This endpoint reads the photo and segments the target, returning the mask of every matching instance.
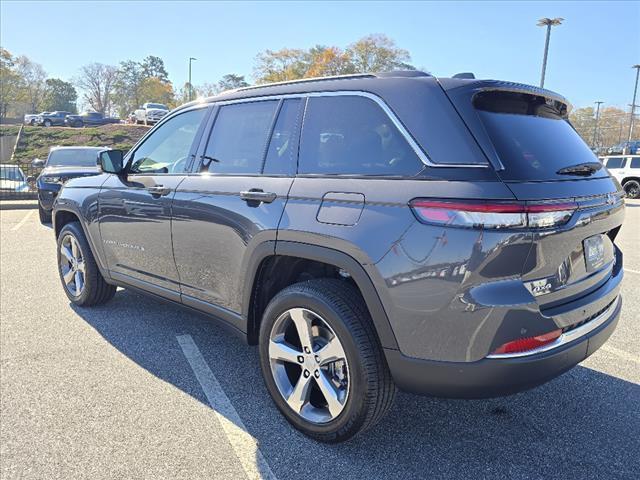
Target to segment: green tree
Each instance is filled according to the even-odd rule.
[[[19,75],[14,68],[15,64],[13,55],[6,49],[0,47],[0,120],[7,118],[9,112],[11,108],[16,101],[20,93],[22,86],[22,81]]]
[[[245,76],[231,73],[223,76],[217,83],[218,91],[233,90],[231,89],[241,88],[249,86],[244,77]]]
[[[114,86],[114,90],[113,99],[120,116],[124,117],[130,112],[137,108],[142,103],[139,93],[139,88],[144,78],[145,78],[140,64],[132,60],[121,61],[118,68],[117,77]]]
[[[355,73],[355,68],[348,53],[337,47],[328,47],[319,45],[310,49],[308,55],[308,67],[304,77],[316,77],[340,75]]]
[[[46,88],[45,97],[43,103],[43,109],[49,111],[63,110],[64,111],[76,112],[76,108],[77,92],[71,83],[55,78],[50,78],[46,80]]]
[[[170,83],[163,82],[160,78],[154,77],[147,77],[141,83],[138,93],[144,102],[162,103],[169,106],[174,106],[175,101],[173,89]]]
[[[390,71],[396,69],[415,69],[408,63],[412,60],[408,51],[397,47],[395,41],[383,34],[371,34],[360,39],[352,44],[347,48],[346,52],[354,66],[355,71],[359,73],[372,72],[381,72]]]
[[[165,83],[170,83],[167,72],[165,67],[164,62],[160,57],[149,55],[139,64],[141,69],[142,75],[145,78],[149,78],[154,77]]]

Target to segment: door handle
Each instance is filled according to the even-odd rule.
[[[245,201],[250,202],[255,202],[262,203],[260,202],[268,203],[272,203],[277,197],[276,193],[269,192],[265,192],[260,189],[253,189],[246,191],[240,191],[240,198]]]
[[[171,189],[167,187],[165,187],[161,185],[157,185],[155,186],[147,187],[147,191],[153,196],[163,196],[167,195],[171,193]]]

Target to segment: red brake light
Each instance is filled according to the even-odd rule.
[[[562,335],[562,329],[558,329],[545,334],[537,336],[519,339],[505,343],[493,352],[492,354],[499,354],[520,353],[536,349],[553,342]]]
[[[573,202],[532,204],[523,202],[501,202],[495,201],[482,203],[477,202],[416,199],[409,203],[418,219],[425,223],[432,224],[465,227],[500,228],[521,228],[525,227],[542,228],[562,225],[568,222],[578,205]]]

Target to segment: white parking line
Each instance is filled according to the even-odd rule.
[[[33,213],[33,210],[29,210],[29,211],[25,216],[18,224],[14,225],[11,229],[11,231],[15,231],[19,229],[22,225],[24,225]]]
[[[218,419],[248,478],[252,480],[263,479],[277,480],[258,447],[256,439],[248,433],[241,419],[213,373],[207,364],[198,348],[190,335],[180,335],[176,337],[182,350]]]
[[[612,346],[606,344],[601,347],[602,351],[603,350],[626,360],[631,361],[636,363],[640,363],[640,356],[636,355],[630,353]]]
[[[640,274],[640,271],[626,268],[624,268],[624,271],[633,273],[638,274]]]

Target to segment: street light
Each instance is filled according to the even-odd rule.
[[[552,26],[560,25],[564,19],[562,18],[543,18],[538,21],[537,26],[546,26],[547,28],[546,38],[545,45],[541,77],[540,86],[542,89],[544,86],[546,69],[548,53],[550,37],[551,29]]]
[[[189,101],[193,100],[192,99],[193,94],[192,81],[192,61],[197,59],[193,57],[189,57],[189,81],[188,79],[189,86]]]
[[[598,101],[594,102],[597,106],[593,136],[592,146],[596,148],[596,144],[598,125],[599,117],[600,105],[605,102],[601,101]]]
[[[640,64],[637,64],[631,67],[636,69],[636,77],[634,90],[633,99],[631,106],[631,116],[629,126],[628,141],[631,141],[634,123],[635,115],[636,98],[638,86],[638,81],[640,73]]]

